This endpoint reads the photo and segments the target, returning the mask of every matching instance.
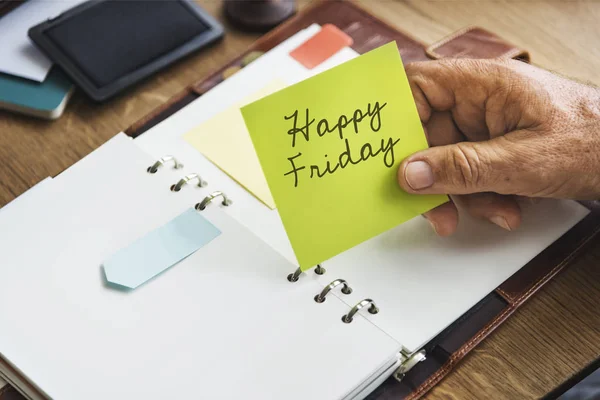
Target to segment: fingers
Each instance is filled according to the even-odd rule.
[[[495,193],[479,193],[475,194],[460,196],[461,203],[469,214],[478,219],[485,219],[506,230],[511,231],[517,229],[521,222],[521,211],[516,199],[514,196],[509,196],[499,195]]]
[[[536,69],[511,60],[486,60],[448,59],[433,61],[412,63],[406,66],[406,73],[421,120],[426,126],[437,113],[448,113],[452,117],[452,122],[468,140],[478,141],[497,136],[513,130],[528,128],[535,123],[535,119],[525,117],[529,109],[533,109],[533,114],[539,118],[540,112],[534,105],[541,102],[532,101],[531,92],[535,92],[539,101],[539,90],[534,90],[532,81],[527,78],[527,73],[533,73],[529,69]],[[431,131],[431,138],[439,133]]]
[[[522,93],[526,85],[519,84],[522,80],[518,72],[519,68],[509,62],[496,62],[480,60],[446,60],[433,62],[410,64],[407,69],[407,75],[431,148],[411,156],[401,164],[398,177],[401,187],[409,193],[438,194],[465,194],[481,192],[496,192],[504,194],[530,195],[533,188],[523,174],[523,169],[530,164],[530,154],[539,152],[539,147],[521,143],[517,140],[526,136],[531,128],[515,130],[523,119],[520,110],[531,104],[521,104],[527,97]]]
[[[450,112],[437,112],[432,115],[427,123],[424,127],[428,142],[430,147],[451,144],[465,141],[465,138],[454,123],[452,116]]]
[[[438,236],[448,236],[454,233],[457,228],[459,220],[458,211],[454,203],[450,201],[439,206],[427,212],[423,215],[428,221]]]
[[[511,196],[504,196],[493,193],[479,193],[470,195],[460,196],[456,197],[456,201],[460,203],[465,212],[476,218],[486,220],[496,225],[505,230],[511,231],[516,229],[520,226],[521,220],[521,211],[515,197]],[[448,236],[454,233],[458,226],[459,220],[459,216],[457,208],[453,202],[448,202],[431,210],[424,215],[436,233],[440,236]]]
[[[600,182],[597,131],[598,125],[597,100],[600,96],[597,91],[590,92],[584,87],[557,77],[548,72],[520,62],[473,60],[439,60],[425,63],[413,63],[407,66],[407,75],[431,148],[419,152],[402,161],[398,171],[398,180],[401,187],[409,193],[463,195],[485,192],[530,197],[573,198],[582,199],[598,198]]]
[[[496,192],[502,194],[512,194],[529,195],[536,190],[536,181],[532,182],[532,177],[528,168],[534,160],[535,155],[523,147],[518,140],[511,140],[504,136],[483,142],[463,142],[451,145],[433,147],[410,156],[401,163],[398,172],[398,180],[401,187],[407,192],[417,194],[466,194],[482,192]]]
[[[495,77],[498,73],[498,62],[475,60],[441,60],[433,62],[412,63],[407,66],[406,72],[422,122],[427,123],[432,115],[436,112],[446,112],[453,111],[454,115],[462,124],[461,129],[468,131],[479,132],[486,129],[485,114],[485,108],[486,100],[494,90],[496,83]]]
[[[524,205],[533,204],[538,204],[541,200],[541,198],[534,197],[520,196],[516,196],[516,199],[519,204],[526,204]]]
[[[429,108],[438,111],[448,111],[463,101],[470,101],[474,103],[483,103],[488,96],[497,89],[498,85],[504,86],[506,74],[516,74],[518,62],[503,60],[448,59],[434,61],[416,62],[408,64],[405,69],[418,108],[422,117],[427,117],[425,111]],[[456,94],[469,94],[463,100]]]

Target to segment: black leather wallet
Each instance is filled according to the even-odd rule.
[[[97,0],[84,3],[52,19],[37,25],[29,30],[29,36],[56,64],[60,66],[79,87],[94,100],[101,101],[109,98],[181,58],[216,41],[224,35],[221,25],[190,0],[156,1],[121,1]]]
[[[0,0],[0,17],[4,16],[6,14],[16,8],[20,5],[26,1],[27,0]]]

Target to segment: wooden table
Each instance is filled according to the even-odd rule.
[[[484,398],[505,399],[536,398],[542,396],[570,377],[600,355],[600,238],[597,238],[587,253],[578,258],[571,267],[546,287],[480,346],[446,379],[431,392],[428,398]],[[0,111],[0,205],[4,205],[47,176],[54,176],[190,84],[233,57],[255,40],[259,36],[238,32],[229,27],[226,37],[218,46],[188,58],[137,87],[121,97],[102,105],[95,104],[77,92],[63,116],[55,122],[45,122]],[[363,6],[390,23],[408,32],[425,43],[430,43],[464,26],[479,25],[489,29],[531,52],[533,63],[574,78],[600,85],[600,2],[518,1],[513,2],[416,0],[408,1],[371,0],[362,2]],[[220,0],[200,0],[206,9],[222,21]],[[304,7],[309,1],[302,0],[299,6]]]

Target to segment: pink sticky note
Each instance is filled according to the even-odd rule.
[[[290,56],[309,69],[314,68],[332,56],[344,47],[353,45],[353,39],[348,35],[332,24],[325,24],[320,31],[294,50],[290,52]]]

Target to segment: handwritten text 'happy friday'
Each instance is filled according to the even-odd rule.
[[[344,138],[345,128],[351,125],[355,134],[359,134],[359,125],[363,119],[370,117],[370,127],[373,132],[378,132],[381,127],[381,112],[387,103],[374,102],[375,104],[368,103],[366,112],[356,108],[351,118],[341,115],[332,127],[327,119],[321,119],[316,126],[316,133],[320,137],[337,131],[340,140],[344,142],[345,148],[333,163],[328,159],[323,166],[309,165],[309,170],[302,162],[302,152],[287,158],[291,165],[291,171],[284,173],[284,176],[293,175],[294,179],[294,187],[298,186],[300,175],[307,175],[311,178],[321,178],[329,174],[333,174],[340,169],[344,169],[349,165],[355,165],[382,154],[384,165],[389,168],[394,165],[394,146],[400,141],[391,137],[387,139],[381,139],[381,145],[375,148],[368,142],[363,144],[357,154],[352,154],[348,138]],[[296,146],[298,133],[309,143],[310,138],[310,127],[315,123],[315,119],[310,119],[308,107],[305,112],[305,120],[300,122],[297,110],[289,116],[284,116],[285,120],[293,120],[293,127],[287,133],[292,137],[292,149]],[[328,154],[325,154],[324,158],[328,158]]]

